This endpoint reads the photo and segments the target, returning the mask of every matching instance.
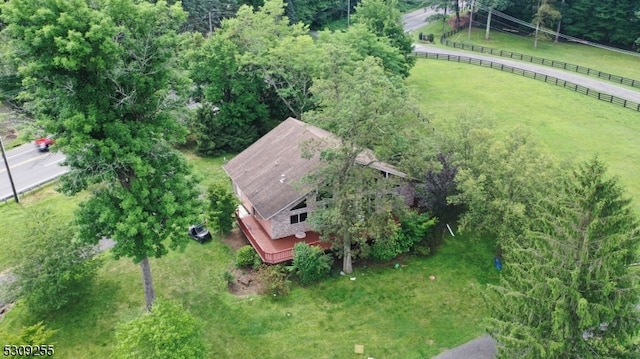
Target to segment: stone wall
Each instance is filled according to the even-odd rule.
[[[315,207],[315,196],[311,195],[306,198],[307,207],[294,210],[284,210],[277,214],[271,218],[271,237],[274,239],[281,238],[293,235],[299,232],[306,232],[312,230],[308,224],[308,218],[311,212]],[[306,212],[307,216],[307,221],[291,224],[290,219],[291,215],[298,215]],[[298,203],[291,205],[291,207],[295,207]]]

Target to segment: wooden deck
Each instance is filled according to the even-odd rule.
[[[252,215],[242,216],[236,210],[236,215],[237,221],[241,230],[255,249],[264,263],[273,264],[285,262],[293,259],[293,248],[296,243],[301,242],[305,242],[310,245],[319,246],[325,250],[329,249],[331,244],[327,242],[321,242],[319,238],[319,234],[315,232],[306,232],[306,237],[301,239],[294,236],[290,236],[273,240],[263,229],[257,220]]]

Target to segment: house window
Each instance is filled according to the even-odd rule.
[[[305,199],[292,208],[291,210],[295,210],[305,208],[307,207],[306,200],[307,199]]]
[[[295,224],[300,223],[306,221],[307,217],[307,213],[305,212],[303,213],[297,214],[290,216],[290,224]]]

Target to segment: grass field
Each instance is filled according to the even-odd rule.
[[[483,334],[482,319],[486,313],[480,293],[485,284],[497,280],[497,272],[492,265],[493,254],[491,245],[471,241],[459,235],[447,242],[437,254],[429,258],[408,257],[397,260],[403,266],[394,270],[394,262],[372,266],[357,265],[351,279],[333,272],[332,277],[321,284],[304,288],[295,287],[288,297],[277,300],[260,296],[237,297],[228,293],[222,275],[234,261],[233,251],[217,239],[203,246],[191,241],[184,252],[173,252],[163,258],[151,261],[157,296],[180,300],[203,324],[205,341],[210,344],[211,358],[342,358],[347,357],[426,358]],[[114,260],[105,252],[106,260],[89,295],[66,309],[45,318],[30,318],[20,303],[0,322],[0,338],[3,331],[15,333],[24,325],[43,319],[48,328],[59,330],[53,339],[57,358],[106,358],[113,347],[114,329],[118,323],[129,320],[142,312],[144,303],[139,268],[128,259]],[[10,266],[10,250],[24,240],[24,229],[30,225],[23,213],[49,205],[62,208],[60,218],[68,218],[78,201],[52,192],[49,186],[40,194],[27,196],[22,206],[8,204],[0,207],[0,245],[9,256],[0,257],[0,272]],[[201,174],[208,173],[211,181],[220,176],[221,158],[206,160],[192,158],[199,166]],[[365,356],[353,354],[355,344],[365,345]],[[429,275],[436,275],[435,282],[428,279]],[[36,200],[37,196],[46,195],[46,199]]]
[[[531,129],[546,147],[560,160],[585,160],[597,153],[609,166],[610,172],[618,176],[632,198],[639,198],[640,192],[640,113],[590,98],[563,88],[496,70],[470,65],[437,60],[419,60],[407,82],[421,95],[423,110],[432,114],[432,122],[437,127],[439,123],[450,120],[463,113],[477,113],[493,122],[497,130],[504,131],[517,126],[525,126]],[[635,207],[640,210],[640,202],[635,200]]]

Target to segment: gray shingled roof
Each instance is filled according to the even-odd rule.
[[[329,140],[333,137],[329,132],[289,117],[279,125],[231,160],[223,167],[229,176],[250,200],[256,210],[263,218],[268,219],[303,197],[306,193],[300,186],[300,180],[317,166],[319,161],[317,155],[310,159],[302,158],[300,143],[311,140],[318,141]]]
[[[258,213],[265,219],[269,219],[282,210],[295,204],[305,196],[308,191],[302,187],[300,180],[319,165],[319,160],[317,155],[310,159],[302,158],[300,145],[305,142],[313,141],[314,146],[326,147],[337,141],[334,135],[327,131],[292,118],[289,118],[283,122],[223,166],[224,170],[249,199]],[[393,166],[377,161],[371,151],[366,151],[359,155],[356,161],[369,166],[405,178],[405,174],[397,170]]]

